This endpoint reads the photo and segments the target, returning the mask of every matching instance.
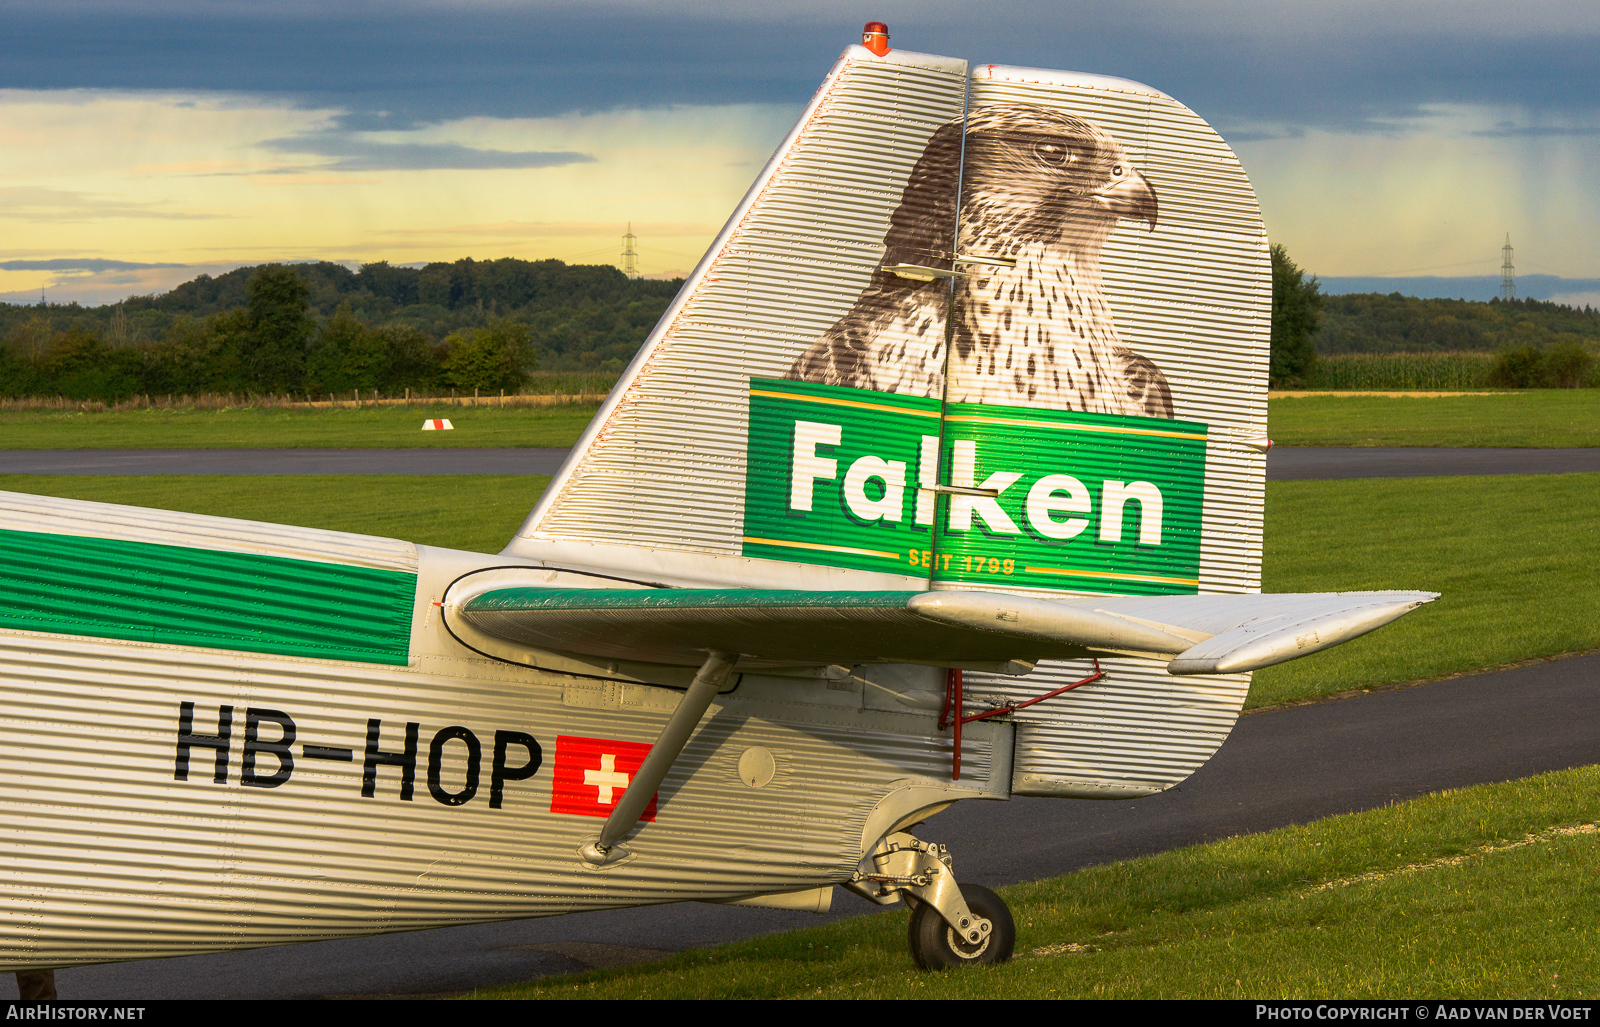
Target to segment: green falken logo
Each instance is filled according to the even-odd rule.
[[[1194,422],[940,401],[788,380],[751,379],[743,555],[929,577],[931,581],[1130,594],[1169,594],[1197,592],[1207,426]]]

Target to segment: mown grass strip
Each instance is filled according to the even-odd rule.
[[[563,447],[573,445],[598,406],[502,407],[431,405],[322,409],[251,407],[217,409],[159,408],[95,412],[52,410],[0,412],[0,448],[27,449],[84,448],[463,447]],[[1269,402],[1269,432],[1275,444],[1295,446],[1463,446],[1553,447],[1600,446],[1600,390],[1531,390],[1519,392],[1444,397],[1314,396],[1276,398]],[[449,416],[457,427],[451,432],[420,432],[422,420]]]
[[[1279,482],[1268,485],[1264,592],[1304,592],[1379,589],[1417,589],[1441,592],[1442,598],[1373,633],[1314,656],[1257,672],[1248,705],[1271,705],[1354,689],[1434,677],[1600,646],[1600,617],[1595,617],[1594,564],[1600,553],[1600,474],[1576,475],[1383,479],[1328,482]]]
[[[320,475],[270,476],[153,476],[0,475],[0,490],[172,510],[398,538],[426,545],[489,553],[499,552],[514,534],[550,480],[548,476],[461,475],[457,476]]]
[[[1304,396],[1276,398],[1269,401],[1269,434],[1275,445],[1300,446],[1530,447],[1552,448],[1600,446],[1600,389],[1576,390],[1530,390],[1503,393],[1436,397]]]
[[[252,407],[225,409],[159,408],[101,412],[29,411],[0,413],[0,449],[302,448],[348,448],[571,447],[599,408],[597,404],[536,407],[480,406],[446,404],[323,409]],[[450,418],[454,431],[421,431],[424,419]]]
[[[1592,956],[1600,929],[1594,881],[1600,868],[1600,837],[1590,829],[1600,811],[1600,768],[1587,767],[1506,783],[1445,792],[1385,808],[1100,867],[1001,890],[1018,922],[1018,958],[1000,967],[931,974],[913,970],[905,945],[906,914],[889,913],[677,955],[659,963],[543,980],[476,993],[484,998],[1282,998],[1590,998],[1600,991],[1600,962]]]

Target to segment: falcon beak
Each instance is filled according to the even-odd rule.
[[[1100,208],[1119,217],[1147,222],[1152,232],[1158,221],[1158,202],[1154,190],[1145,178],[1135,169],[1127,167],[1126,174],[1114,179],[1109,185],[1092,194],[1092,201]]]

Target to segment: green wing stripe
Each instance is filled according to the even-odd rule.
[[[552,589],[532,587],[515,587],[488,591],[472,598],[462,608],[462,612],[479,613],[494,612],[657,609],[664,610],[751,608],[885,608],[904,607],[910,598],[921,593],[913,591],[818,591],[751,589]]]
[[[55,633],[295,656],[400,665],[407,663],[416,574],[261,555],[225,552],[130,541],[0,530],[0,576],[8,601],[0,609],[0,629]]]

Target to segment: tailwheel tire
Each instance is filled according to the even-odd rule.
[[[964,884],[959,887],[963,898],[974,914],[990,921],[994,929],[977,944],[968,943],[956,933],[933,906],[925,902],[917,903],[910,920],[908,938],[912,956],[917,966],[925,970],[941,970],[966,966],[999,964],[1011,958],[1015,942],[1015,926],[1008,907],[996,893],[980,885]]]

